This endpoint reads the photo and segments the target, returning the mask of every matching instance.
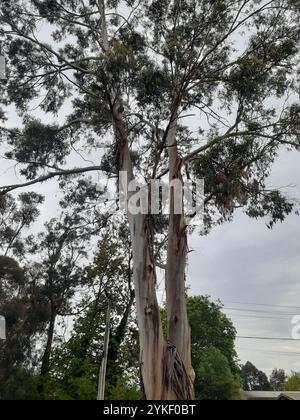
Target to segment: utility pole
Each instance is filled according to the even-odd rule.
[[[110,300],[108,300],[108,304],[106,318],[106,324],[104,342],[104,350],[99,375],[98,389],[98,393],[97,400],[104,400],[105,391],[106,377],[107,364],[108,354],[109,341],[110,335],[110,330],[111,308],[111,304]]]
[[[0,80],[5,80],[6,78],[6,62],[5,57],[2,53],[1,49],[1,43],[0,46]]]
[[[0,80],[5,80],[6,78],[6,62],[5,57],[2,53],[2,46],[0,42]],[[0,315],[0,340],[5,340],[6,338],[6,322],[4,317]]]
[[[4,317],[2,316],[0,316],[0,340],[5,340],[6,338],[6,322]]]

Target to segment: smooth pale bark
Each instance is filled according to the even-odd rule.
[[[183,180],[181,171],[182,165],[182,160],[179,155],[176,142],[177,120],[177,113],[174,112],[169,129],[167,139],[169,158],[169,177],[170,185],[175,182],[179,182],[181,186],[181,192],[176,196],[175,188],[171,188],[170,195],[170,209],[168,239],[167,267],[166,274],[166,292],[167,308],[168,330],[168,339],[170,343],[174,348],[173,350],[181,360],[184,367],[184,374],[182,375],[177,370],[176,365],[169,367],[173,370],[176,377],[173,382],[170,392],[180,399],[193,399],[194,396],[193,387],[195,376],[191,361],[191,334],[187,315],[185,283],[185,273],[187,258],[187,236],[182,196]]]
[[[156,294],[156,277],[155,264],[153,250],[153,233],[150,218],[144,214],[132,215],[129,211],[128,218],[131,236],[133,259],[133,275],[135,290],[137,314],[139,331],[140,351],[141,375],[143,383],[144,392],[147,399],[162,399],[164,395],[164,372],[165,344],[163,334],[159,307]],[[119,149],[119,170],[127,172],[128,180],[128,184],[133,178],[133,174],[127,137],[123,117],[119,103],[116,100],[111,109],[112,113],[114,130]]]

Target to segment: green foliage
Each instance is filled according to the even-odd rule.
[[[112,305],[110,341],[108,353],[108,364],[106,388],[106,398],[111,399],[138,399],[139,395],[138,386],[134,381],[136,376],[138,363],[136,350],[137,346],[137,333],[135,324],[131,317],[131,310],[133,302],[132,294],[128,297],[126,287],[128,268],[125,264],[125,255],[121,255],[118,244],[107,240],[100,242],[93,263],[86,269],[87,285],[95,290],[94,296],[87,296],[82,302],[79,309],[80,315],[75,322],[70,338],[64,343],[59,341],[53,352],[51,360],[51,368],[44,387],[44,398],[58,400],[95,400],[97,396],[98,379],[101,360],[103,355],[103,347],[108,297]],[[116,342],[117,348],[113,347]]]
[[[169,95],[169,83],[168,78],[165,72],[154,65],[150,64],[141,71],[137,83],[138,91],[139,93],[137,99],[142,109],[149,107],[150,105],[158,107],[158,109],[162,109],[168,99]]]
[[[15,161],[20,175],[26,180],[44,176],[60,167],[67,168],[77,154],[85,153],[84,160],[102,160],[102,168],[109,175],[118,173],[119,148],[117,141],[104,156],[100,144],[112,137],[112,110],[117,100],[122,110],[122,125],[129,141],[134,173],[140,174],[147,182],[165,172],[168,164],[166,141],[174,115],[178,115],[176,140],[180,157],[185,157],[182,174],[193,179],[204,178],[206,187],[205,233],[216,224],[232,219],[236,208],[242,208],[250,217],[267,219],[269,227],[284,220],[294,209],[292,201],[276,190],[268,191],[267,181],[275,161],[283,149],[300,150],[300,127],[298,46],[300,41],[298,0],[282,0],[273,7],[263,0],[200,0],[165,1],[105,0],[108,34],[107,48],[103,48],[103,18],[97,1],[63,0],[63,6],[54,0],[9,1],[2,0],[0,6],[0,28],[1,46],[7,62],[7,80],[0,84],[0,117],[3,121],[9,105],[14,106],[22,120],[22,128],[0,128],[1,142],[7,153],[5,157]],[[128,232],[111,228],[95,204],[100,196],[92,180],[82,177],[59,177],[61,189],[65,195],[60,202],[66,213],[61,220],[51,221],[37,238],[25,237],[23,231],[37,219],[42,198],[36,194],[21,195],[18,200],[0,195],[0,247],[3,254],[7,251],[22,260],[26,254],[31,261],[25,282],[14,264],[3,264],[1,274],[5,281],[1,286],[2,301],[12,334],[22,328],[23,333],[17,342],[8,341],[13,351],[4,351],[1,366],[10,366],[2,377],[4,385],[12,370],[26,364],[36,338],[49,322],[50,306],[55,312],[64,313],[74,309],[77,290],[84,293],[83,311],[68,342],[57,349],[53,359],[54,367],[43,390],[53,399],[94,398],[98,365],[100,360],[104,321],[100,303],[104,301],[105,289],[115,302],[113,325],[115,344],[123,334],[119,323],[133,295],[124,288],[132,269],[117,248],[125,249],[121,243],[103,246],[89,270],[83,270],[83,259],[89,256],[84,251],[92,235],[111,231],[124,242],[130,260]],[[193,363],[199,378],[197,394],[217,399],[228,399],[234,393],[237,368],[234,347],[235,331],[231,322],[222,314],[221,306],[200,297],[188,299],[188,309],[192,330]],[[136,330],[131,319],[132,330],[122,342],[125,363],[116,358],[116,372],[136,369],[136,357],[132,357],[132,346],[136,346]],[[267,388],[267,381],[263,374],[248,364],[243,369],[247,387]],[[135,396],[129,379],[114,373],[109,394],[115,397],[121,388]],[[165,219],[155,219],[155,242],[166,230]],[[62,108],[66,123],[50,122]],[[183,118],[196,112],[191,129],[186,125]],[[45,44],[40,22],[45,24],[49,38]],[[33,109],[45,115],[45,123],[36,119]],[[216,389],[207,389],[214,379]],[[193,149],[201,150],[190,157]],[[127,18],[120,15],[128,10]],[[101,299],[94,295],[98,289]],[[82,367],[89,375],[82,375]],[[19,394],[18,386],[12,393]],[[201,371],[202,363],[208,368]]]
[[[105,2],[109,30],[108,49],[103,51],[101,35],[101,18],[95,0],[88,5],[78,0],[66,0],[64,7],[59,7],[56,1],[29,0],[31,13],[22,13],[23,3],[19,1],[1,3],[3,33],[7,32],[2,46],[8,62],[9,77],[3,88],[2,105],[15,104],[24,119],[24,130],[10,130],[6,140],[11,148],[7,156],[22,163],[20,173],[29,179],[41,174],[51,166],[63,165],[77,145],[99,156],[99,143],[111,133],[111,115],[109,95],[117,94],[124,110],[124,121],[132,152],[139,154],[132,164],[147,179],[153,175],[153,168],[162,170],[166,168],[165,134],[174,106],[178,107],[178,151],[185,156],[196,144],[213,143],[195,158],[195,166],[187,172],[194,177],[204,175],[207,188],[206,232],[215,224],[231,219],[236,208],[243,207],[249,216],[269,218],[269,226],[283,219],[293,211],[292,202],[277,191],[267,191],[266,182],[275,159],[283,148],[299,149],[299,103],[286,100],[286,94],[299,92],[297,52],[300,38],[298,1],[284,0],[275,8],[270,8],[261,0],[228,2],[223,0],[213,1],[152,1],[146,2],[113,0]],[[72,99],[71,110],[63,127],[45,124],[28,117],[28,107],[42,95],[39,110],[55,115],[72,94]],[[47,22],[52,36],[48,45],[32,37],[39,25],[40,18]],[[200,113],[195,121],[197,136],[188,133],[180,135],[186,129],[182,115],[196,112]],[[118,170],[115,151],[113,146],[102,166],[111,174]],[[129,8],[129,20],[121,16],[125,7]]]
[[[243,388],[243,390],[248,391],[270,391],[271,387],[268,379],[265,373],[261,371],[258,370],[254,365],[249,362],[248,362],[242,367],[241,372],[241,377]]]
[[[237,67],[238,68],[233,69],[230,75],[230,80],[231,88],[237,92],[237,94],[244,98],[249,99],[254,97],[258,99],[258,97],[261,93],[261,85],[265,83],[267,79],[268,75],[264,70],[264,61],[256,57],[250,58],[242,59]]]
[[[240,386],[239,377],[239,370],[235,348],[235,343],[236,331],[231,321],[222,311],[222,307],[221,303],[213,303],[208,296],[195,296],[193,297],[187,297],[187,305],[188,317],[191,329],[191,337],[192,365],[195,371],[196,376],[195,385],[195,394],[197,399],[227,400],[239,398],[239,390]],[[166,333],[166,311],[164,308],[161,312],[165,335]]]
[[[213,347],[221,351],[223,355],[227,358],[229,365],[233,372],[237,372],[237,362],[234,342],[236,335],[236,331],[231,321],[222,311],[222,304],[212,302],[208,297],[196,296],[196,297],[187,297],[187,306],[188,316],[191,328],[192,350],[193,363],[198,365],[202,362],[197,358],[201,358],[201,352]]]
[[[286,375],[284,370],[282,369],[274,369],[270,377],[270,385],[272,390],[275,391],[283,391],[285,386],[286,379]]]
[[[39,206],[43,203],[44,199],[41,195],[34,193],[22,193],[16,198],[9,195],[0,197],[0,253],[7,254],[11,254],[15,255],[19,258],[23,258],[26,247],[26,242],[30,242],[30,237],[24,237],[24,234],[29,227],[36,221],[40,214]]]
[[[126,269],[124,265],[125,264],[124,257],[119,250],[119,246],[117,242],[110,242],[105,240],[99,244],[98,249],[96,254],[94,258],[93,264],[86,269],[89,278],[91,279],[100,278],[104,276],[111,281],[116,277],[118,278]]]
[[[14,286],[18,284],[24,284],[24,272],[20,267],[18,263],[13,259],[9,257],[4,256],[0,256],[0,273],[1,287],[0,296],[3,297],[4,292],[3,288],[4,282],[5,280],[9,279],[14,282]]]
[[[201,355],[200,364],[195,368],[196,378],[195,386],[196,392],[196,396],[201,400],[235,400],[240,399],[240,385],[239,378],[233,374],[227,358],[221,351],[213,347],[206,349]]]
[[[50,20],[52,17],[53,21],[55,16],[59,11],[59,6],[56,0],[48,0],[44,1],[38,0],[33,0],[33,3],[36,7],[41,15],[41,16],[48,17]]]
[[[236,208],[243,208],[245,213],[252,218],[264,218],[271,229],[276,223],[281,222],[293,211],[294,205],[285,194],[279,191],[266,189],[266,184],[269,174],[269,167],[277,156],[277,151],[273,150],[267,155],[262,156],[259,143],[254,140],[256,131],[260,129],[258,123],[247,122],[248,133],[246,138],[224,140],[223,144],[211,147],[209,151],[199,158],[194,165],[194,171],[196,175],[204,180],[207,195],[211,194],[215,197],[213,206],[206,206],[206,230],[210,229],[216,220],[220,223],[225,220],[230,220]],[[216,216],[216,208],[219,212],[219,217]]]
[[[0,399],[29,399],[33,398],[37,395],[34,383],[32,382],[33,372],[26,367],[28,358],[30,358],[31,364],[34,367],[36,362],[34,355],[35,341],[36,336],[43,333],[47,322],[49,314],[44,302],[36,292],[32,282],[26,271],[22,269],[16,261],[11,258],[2,256],[0,259],[0,313],[6,317],[7,338],[5,342],[0,343]]]
[[[44,125],[38,120],[29,120],[26,125],[22,133],[16,132],[12,135],[10,143],[14,148],[13,152],[9,152],[6,154],[8,158],[15,159],[20,162],[27,164],[27,167],[20,172],[25,175],[30,179],[33,179],[37,174],[39,168],[47,165],[54,166],[63,163],[66,156],[69,152],[69,147],[64,140],[63,133],[59,130],[58,126],[52,125]]]
[[[104,337],[105,321],[105,307],[100,304],[92,303],[84,315],[80,317],[76,323],[71,337],[66,344],[62,345],[55,349],[52,359],[52,365],[51,374],[48,379],[46,384],[45,391],[47,399],[90,400],[95,400],[97,395],[98,378],[103,349],[102,345]],[[106,399],[139,399],[137,386],[129,383],[130,375],[125,371],[131,367],[130,362],[126,356],[126,343],[118,351],[122,354],[118,358],[119,367],[118,372],[118,377],[114,378],[110,374],[111,363],[109,361],[107,374],[113,382],[113,386],[109,381],[105,384],[107,389],[106,394]],[[113,317],[112,322],[113,334],[117,319]],[[130,344],[131,352],[136,355],[133,350],[134,340]]]
[[[275,223],[282,222],[284,221],[286,216],[292,213],[294,207],[293,203],[290,203],[285,195],[278,191],[271,191],[265,193],[263,197],[259,199],[257,197],[253,197],[250,201],[250,205],[246,212],[248,216],[256,218],[260,218],[269,216],[271,220],[270,221],[267,226],[271,229]]]
[[[17,401],[22,400],[39,400],[39,395],[37,391],[37,378],[32,371],[30,371],[21,366],[15,366],[10,372],[10,374],[5,380],[1,374],[1,367],[0,370],[1,383],[0,388],[0,401],[7,400],[13,400]]]
[[[239,388],[237,357],[235,350],[235,344],[236,331],[231,321],[222,312],[222,304],[211,302],[208,297],[197,296],[187,298],[187,306],[188,314],[191,330],[192,356],[192,364],[196,373],[195,390],[197,399],[219,399],[224,400],[237,398],[237,391]]]
[[[129,400],[127,401],[141,400],[141,393],[139,387],[136,385],[132,385],[125,380],[127,379],[121,378],[120,378],[117,382],[115,386],[111,389],[110,390],[106,397],[107,397],[108,400]]]
[[[290,376],[288,377],[284,386],[284,390],[287,391],[300,391],[300,373],[298,372],[292,372]]]

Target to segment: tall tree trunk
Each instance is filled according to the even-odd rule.
[[[170,342],[166,343],[164,338],[160,313],[156,292],[156,272],[153,248],[154,241],[151,217],[143,214],[134,215],[128,212],[128,218],[131,235],[133,258],[133,275],[136,298],[137,317],[139,330],[141,374],[145,395],[147,399],[159,400],[164,399],[192,399],[194,374],[191,364],[190,349],[190,333],[185,302],[185,271],[187,252],[187,240],[183,214],[178,216],[171,212],[170,217],[168,259],[166,279],[168,318],[168,333]],[[119,171],[127,172],[127,186],[134,178],[127,135],[119,96],[111,91],[110,84],[103,70],[102,75],[111,112],[114,131],[119,151]],[[181,164],[176,146],[177,106],[169,128],[167,141],[169,150],[170,174],[171,179],[181,179]],[[101,36],[105,52],[109,47],[104,0],[98,0],[102,23],[102,31]]]
[[[47,337],[47,342],[45,350],[42,359],[41,373],[41,377],[43,377],[47,376],[50,370],[50,360],[53,342],[54,336],[55,325],[57,314],[57,310],[55,305],[52,301],[51,306],[50,323],[49,325]]]
[[[54,302],[51,302],[50,312],[50,321],[47,336],[47,341],[45,350],[42,359],[42,364],[40,373],[40,377],[37,389],[41,397],[44,398],[45,382],[50,370],[50,359],[51,355],[54,336],[56,318],[57,316],[57,310]]]
[[[153,235],[152,231],[151,220],[148,216],[143,214],[133,215],[128,211],[128,218],[131,236],[133,259],[133,276],[135,289],[138,325],[139,329],[141,373],[144,391],[147,399],[162,399],[164,392],[164,365],[165,345],[159,307],[156,294],[156,278],[155,263],[153,249]],[[111,109],[115,134],[119,148],[119,170],[127,173],[128,184],[133,178],[133,173],[127,137],[120,105],[117,99]]]
[[[164,365],[165,345],[159,307],[156,294],[156,277],[155,262],[153,250],[153,241],[152,228],[150,218],[143,214],[133,215],[128,212],[128,219],[131,236],[133,261],[133,277],[135,289],[137,316],[139,330],[140,352],[141,375],[145,394],[147,399],[162,399],[164,392]],[[102,71],[102,76],[111,113],[113,126],[119,152],[118,161],[118,170],[123,171],[127,173],[127,185],[123,186],[127,188],[128,184],[134,178],[127,136],[123,116],[121,103],[117,94],[112,91],[109,81],[106,76],[105,71]],[[104,0],[98,0],[99,10],[102,22],[102,27],[101,36],[104,50],[107,51],[109,47],[107,28],[105,16],[105,9]]]
[[[176,379],[170,385],[169,390],[170,396],[182,399],[193,399],[194,395],[193,389],[194,377],[194,372],[191,362],[191,348],[190,329],[187,315],[185,281],[185,274],[187,258],[187,236],[184,212],[184,206],[182,198],[183,191],[183,180],[181,171],[182,161],[178,153],[176,140],[177,122],[177,112],[174,112],[171,121],[168,133],[167,140],[169,159],[169,177],[170,185],[174,185],[171,189],[170,194],[169,226],[168,235],[167,269],[166,272],[166,297],[168,328],[168,333],[169,357],[173,357],[173,361],[169,360],[170,366],[169,378],[175,375]],[[176,190],[174,182],[178,182],[180,190],[178,195]]]
[[[161,319],[156,292],[156,278],[155,261],[153,251],[153,236],[151,218],[143,214],[133,215],[128,211],[128,218],[130,227],[133,252],[133,274],[135,287],[138,325],[139,326],[141,373],[145,395],[147,399],[193,399],[193,388],[194,372],[191,365],[190,330],[188,322],[185,300],[185,272],[187,253],[187,240],[183,214],[175,215],[171,208],[169,234],[168,261],[166,278],[168,321],[168,334],[169,342],[166,343],[163,336]],[[125,127],[120,105],[116,100],[112,110],[115,134],[119,147],[119,154],[120,170],[126,172],[128,176],[128,182],[134,178]],[[181,162],[178,156],[177,147],[170,147],[170,171],[172,180],[176,178],[182,181],[181,172]],[[168,143],[176,141],[176,121],[169,130]]]

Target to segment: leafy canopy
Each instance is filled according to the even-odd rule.
[[[108,177],[118,169],[118,148],[111,140],[114,136],[111,123],[112,97],[120,102],[136,173],[148,180],[168,172],[166,138],[174,115],[178,116],[177,144],[188,177],[204,177],[206,186],[206,232],[214,223],[230,219],[235,209],[242,207],[250,217],[269,217],[269,228],[292,212],[294,203],[278,190],[269,190],[267,180],[275,160],[283,149],[299,150],[300,108],[297,95],[299,91],[299,2],[294,0],[241,0],[237,1],[183,0],[128,0],[124,1],[66,0],[63,4],[57,0],[17,0],[13,2],[3,0],[0,7],[0,33],[3,51],[7,60],[8,80],[0,85],[2,107],[14,104],[23,119],[23,127],[15,129],[1,128],[1,139],[9,147],[6,157],[20,164],[20,174],[34,183],[54,177],[68,177],[93,170],[82,162],[82,168],[69,168],[76,149],[103,159],[103,165],[94,165],[94,170],[105,169]],[[40,112],[53,115],[53,123],[45,124],[30,112],[31,105],[37,102]],[[64,124],[59,123],[56,117],[63,112],[66,116]],[[1,190],[6,193],[17,187],[3,186]],[[109,147],[108,152],[99,151],[102,143]],[[41,35],[40,26],[45,27],[46,35]]]

